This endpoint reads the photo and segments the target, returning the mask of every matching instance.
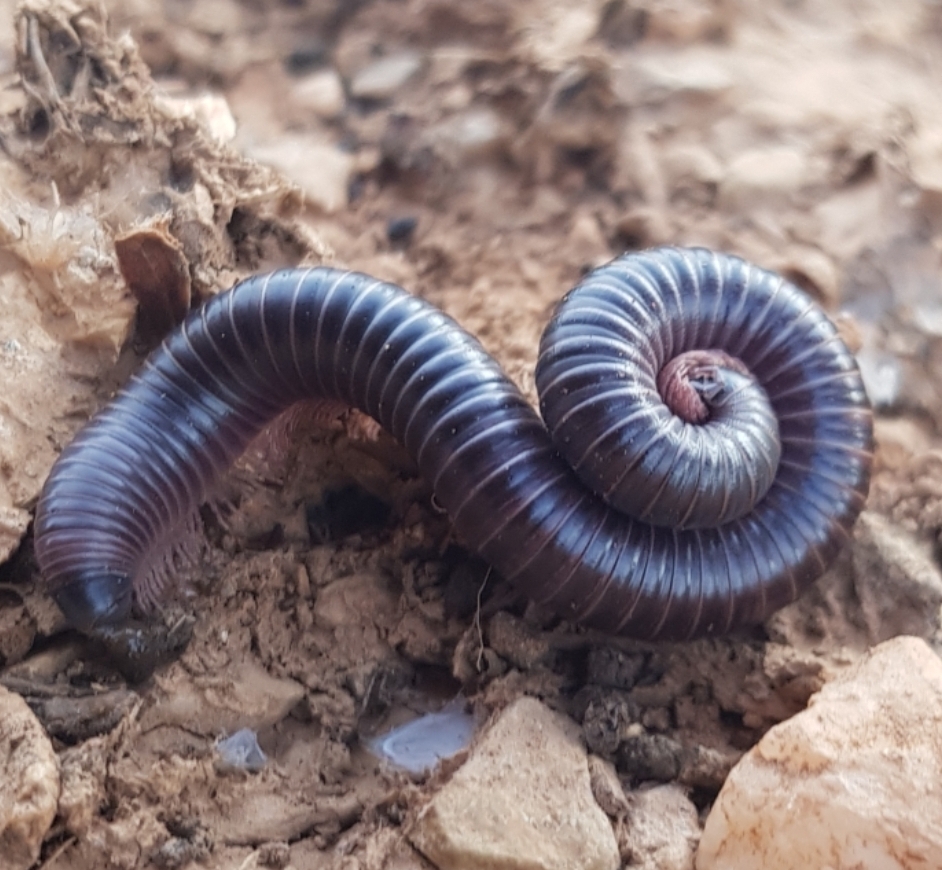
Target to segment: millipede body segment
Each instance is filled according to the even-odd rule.
[[[446,315],[400,288],[364,275],[327,268],[290,269],[248,279],[196,309],[63,452],[47,480],[35,518],[35,547],[44,581],[70,621],[85,631],[127,619],[134,595],[147,606],[161,593],[147,578],[150,556],[209,493],[212,484],[271,420],[295,402],[315,396],[342,401],[372,416],[407,448],[465,543],[532,599],[577,622],[639,638],[690,638],[756,622],[793,599],[828,566],[845,542],[867,496],[872,458],[872,417],[857,366],[826,315],[806,295],[780,277],[735,258],[698,249],[663,248],[620,258],[592,272],[562,300],[543,338],[536,372],[542,412],[550,431],[483,347]]]

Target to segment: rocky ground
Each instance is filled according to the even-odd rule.
[[[766,868],[942,865],[942,823],[932,798],[942,767],[939,542],[942,529],[942,95],[942,7],[918,0],[816,3],[733,0],[474,0],[299,0],[256,4],[247,0],[110,0],[101,6],[76,0],[0,1],[0,561],[0,868],[429,868]],[[556,301],[587,269],[624,251],[662,243],[706,244],[783,272],[825,305],[857,352],[877,414],[877,469],[868,508],[839,564],[801,599],[756,629],[724,640],[648,645],[579,631],[524,603],[460,547],[402,449],[356,414],[302,419],[245,458],[206,511],[185,595],[165,619],[196,614],[192,640],[180,659],[130,687],[99,652],[68,631],[36,580],[28,523],[53,458],[185,309],[245,275],[282,264],[332,262],[397,282],[446,310],[482,341],[531,398],[538,336]],[[398,772],[370,751],[378,734],[462,697],[475,719],[476,741],[429,776]],[[222,760],[216,740],[250,727],[268,760],[251,771]],[[385,505],[370,524],[347,527],[334,518],[350,500]]]

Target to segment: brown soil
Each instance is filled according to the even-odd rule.
[[[364,747],[369,736],[463,692],[483,716],[528,693],[576,719],[592,752],[614,759],[623,782],[679,779],[706,809],[735,758],[871,644],[904,631],[939,640],[934,546],[942,530],[940,259],[942,184],[942,98],[934,80],[942,54],[942,10],[924,2],[751,3],[746,0],[599,0],[578,4],[544,0],[385,0],[254,3],[247,0],[108,0],[110,20],[72,0],[26,0],[15,20],[11,2],[0,3],[1,134],[0,255],[0,559],[0,680],[28,697],[57,742],[64,779],[59,819],[47,838],[42,868],[324,866],[428,866],[404,839],[403,829],[429,787],[383,768]],[[446,310],[482,341],[531,398],[538,336],[555,303],[586,269],[628,249],[663,243],[708,244],[781,271],[811,291],[836,317],[858,349],[878,415],[878,469],[871,506],[851,553],[801,601],[745,636],[674,646],[615,641],[573,628],[521,602],[460,547],[401,448],[354,413],[300,416],[252,450],[203,514],[204,534],[180,611],[196,614],[193,639],[180,659],[131,691],[104,659],[70,634],[37,583],[26,530],[40,486],[58,450],[108,397],[181,310],[247,274],[276,265],[328,261],[397,282]],[[334,490],[371,493],[391,505],[390,518],[339,540],[310,544],[307,511]],[[212,741],[243,726],[254,727],[271,763],[255,776],[218,770]],[[386,94],[357,77],[379,59],[400,56],[415,70]]]

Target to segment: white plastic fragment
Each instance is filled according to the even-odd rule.
[[[374,754],[395,766],[414,774],[420,774],[430,771],[442,760],[453,756],[468,746],[474,734],[476,723],[474,715],[466,711],[464,701],[457,699],[438,712],[425,715],[385,733],[368,742],[368,747]]]
[[[223,765],[228,768],[248,771],[253,773],[262,770],[267,762],[267,757],[259,745],[256,732],[248,728],[243,728],[227,737],[216,740],[215,747]]]
[[[381,100],[388,99],[415,74],[420,70],[423,62],[421,55],[411,51],[404,51],[399,53],[382,58],[371,63],[356,74],[350,83],[350,94],[357,99]]]

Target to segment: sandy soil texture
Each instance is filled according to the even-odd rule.
[[[258,2],[243,0],[3,1],[0,18],[0,683],[25,697],[55,742],[61,777],[59,810],[36,865],[44,868],[429,867],[405,835],[428,797],[452,771],[417,780],[383,766],[366,747],[372,736],[463,693],[482,720],[527,694],[573,721],[592,754],[611,763],[621,784],[681,783],[704,818],[732,764],[773,725],[802,709],[813,692],[882,639],[912,633],[938,646],[942,584],[936,559],[942,528],[942,94],[942,7],[918,0],[816,3],[740,0],[390,0]],[[283,265],[331,262],[397,282],[448,312],[483,342],[534,403],[533,370],[540,333],[558,299],[589,269],[625,251],[663,243],[700,244],[733,252],[786,275],[822,302],[857,352],[877,414],[877,467],[870,504],[838,565],[798,602],[736,638],[672,645],[613,640],[568,625],[520,600],[460,545],[404,451],[360,414],[322,409],[298,415],[249,451],[204,510],[180,600],[164,615],[168,624],[195,616],[192,640],[181,658],[130,688],[101,653],[70,632],[37,581],[28,528],[42,482],[57,453],[188,308],[248,274]],[[221,768],[213,741],[244,726],[255,729],[269,762],[258,774]],[[374,506],[366,523],[337,519],[350,504]],[[623,845],[623,866],[643,864]]]

